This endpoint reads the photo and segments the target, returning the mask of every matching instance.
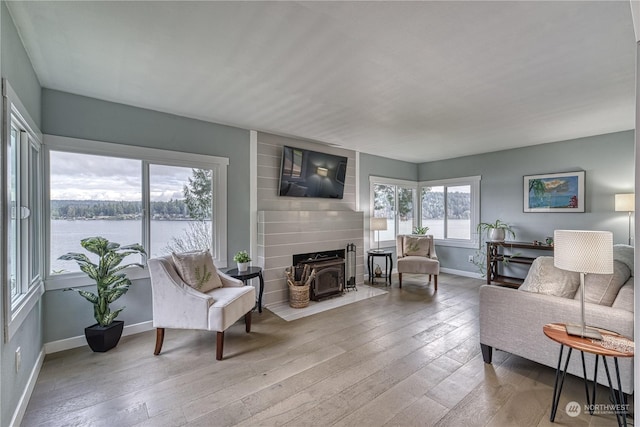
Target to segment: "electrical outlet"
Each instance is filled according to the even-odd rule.
[[[473,255],[469,255],[468,257],[468,261],[469,263],[473,263],[474,262],[474,258]]]
[[[15,360],[16,372],[19,372],[21,365],[21,349],[22,348],[18,347],[15,352]]]

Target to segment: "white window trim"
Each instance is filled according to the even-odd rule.
[[[370,200],[369,217],[374,211],[374,185],[378,184],[383,185],[391,185],[406,188],[410,188],[415,190],[413,203],[415,207],[419,199],[418,191],[419,187],[416,181],[397,179],[370,175],[369,179],[370,195]],[[370,249],[376,247],[375,240],[375,232],[370,230],[368,223],[366,228],[369,232]],[[380,241],[379,243],[381,247],[396,247],[396,239]],[[418,224],[416,222],[419,217],[419,206],[416,210],[414,207],[413,218],[413,224],[412,228]],[[398,217],[397,212],[396,212],[395,219],[396,233],[397,235]],[[396,205],[395,207],[397,211],[397,197],[395,201]]]
[[[31,311],[37,304],[44,292],[44,284],[42,279],[43,271],[43,264],[41,261],[39,274],[30,284],[27,292],[23,294],[12,304],[8,280],[4,280],[8,273],[7,268],[8,240],[7,232],[9,224],[9,217],[6,213],[6,209],[1,209],[0,214],[3,229],[0,253],[0,271],[2,279],[2,306],[4,322],[4,341],[7,342],[11,340]],[[11,131],[12,115],[38,146],[42,144],[42,134],[13,89],[6,79],[2,79],[3,111],[2,118],[3,122],[2,145],[2,158],[6,159],[6,150]],[[4,159],[0,167],[2,188],[0,193],[3,203],[8,199],[8,186],[6,182],[6,167]],[[43,255],[43,240],[33,243],[39,246],[39,256]],[[40,203],[44,206],[44,199],[40,191],[39,198]],[[43,230],[42,217],[40,215],[40,230]]]
[[[49,159],[49,150],[64,151],[82,154],[112,156],[145,161],[156,164],[164,164],[213,170],[214,189],[213,210],[216,219],[214,234],[215,255],[214,264],[221,269],[227,266],[227,170],[229,163],[229,158],[119,144],[44,134],[45,157]],[[49,162],[45,161],[46,168],[44,172],[45,186],[45,224],[44,233],[46,240],[44,262],[46,274],[45,282],[46,290],[62,289],[72,286],[87,286],[92,285],[84,273],[78,272],[50,276],[49,259],[50,219],[49,188]],[[130,280],[149,278],[148,268],[131,267],[125,270]],[[143,191],[148,186],[143,182]]]
[[[419,211],[417,217],[421,219],[422,215],[421,209],[422,205],[421,195],[423,187],[444,186],[471,185],[471,204],[472,208],[471,215],[471,240],[457,239],[434,239],[435,244],[441,246],[445,246],[477,249],[479,243],[477,234],[474,230],[480,219],[480,186],[481,176],[464,177],[438,180],[428,181],[422,181],[418,183],[418,197],[419,201],[418,206]]]

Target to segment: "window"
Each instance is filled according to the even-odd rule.
[[[476,243],[475,228],[479,220],[480,176],[427,182],[420,183],[421,205],[420,223],[422,227],[429,227],[428,234],[433,234],[438,244],[465,247],[474,247]]]
[[[395,237],[399,234],[411,234],[415,226],[416,212],[416,202],[417,186],[415,182],[398,180],[376,177],[370,177],[371,187],[372,217],[381,218],[387,218],[387,230],[380,231],[375,233],[371,236],[372,242],[377,243],[379,239],[381,245],[391,246],[395,246]]]
[[[2,283],[7,285],[3,286],[4,300],[3,315],[8,326],[6,340],[12,336],[43,293],[42,270],[41,265],[43,244],[41,234],[43,220],[42,211],[43,201],[41,176],[42,172],[41,135],[6,80],[3,80],[3,95],[5,120],[7,124],[7,131],[3,135],[2,156],[5,160],[2,167],[3,197],[3,208],[2,217],[4,218],[2,238],[6,249],[4,253]]]
[[[229,160],[221,158],[58,137],[46,135],[45,142],[48,150],[49,170],[49,252],[48,262],[50,275],[47,281],[47,289],[57,289],[75,277],[72,273],[79,271],[74,262],[57,260],[64,253],[81,250],[79,244],[82,238],[99,235],[121,244],[142,243],[150,257],[200,249],[210,249],[218,266],[226,267],[226,167]]]

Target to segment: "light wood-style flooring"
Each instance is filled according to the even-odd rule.
[[[395,282],[389,293],[287,323],[267,310],[254,314],[251,334],[246,334],[241,322],[226,331],[224,361],[215,361],[215,332],[167,330],[162,354],[153,357],[155,333],[151,331],[123,338],[116,349],[103,354],[93,353],[85,347],[47,355],[23,421],[23,426],[277,426],[617,426],[613,415],[568,417],[563,408],[572,400],[584,404],[584,384],[575,377],[567,377],[555,424],[548,422],[555,370],[503,352],[494,352],[494,364],[487,365],[482,362],[478,338],[478,291],[481,280],[441,274],[437,294],[432,285],[426,286],[420,276],[403,278],[403,290]],[[601,387],[599,403],[606,403],[607,392]]]

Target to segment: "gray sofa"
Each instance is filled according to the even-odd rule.
[[[534,263],[520,290],[492,285],[483,285],[480,289],[479,325],[480,339],[484,362],[491,363],[493,349],[505,351],[553,368],[557,367],[560,345],[545,336],[541,330],[546,323],[580,323],[579,277],[567,272],[553,271],[554,267],[550,267],[548,257],[540,257]],[[614,250],[615,275],[595,275],[596,286],[586,281],[587,300],[595,301],[589,292],[597,292],[599,286],[607,286],[608,298],[597,298],[598,303],[587,302],[585,306],[586,324],[617,332],[626,337],[633,338],[634,326],[633,303],[634,299],[633,248],[625,245],[615,245]],[[620,371],[623,391],[628,394],[633,393],[633,358],[619,358]],[[582,377],[582,367],[579,355],[573,354],[568,369],[569,373]],[[587,373],[590,378],[593,374],[595,356],[586,354]],[[600,364],[597,381],[607,387],[608,383],[604,370]],[[563,276],[558,280],[565,283],[540,286],[541,281],[555,282],[557,275]],[[576,288],[572,292],[567,286]],[[621,281],[616,285],[615,280]]]

